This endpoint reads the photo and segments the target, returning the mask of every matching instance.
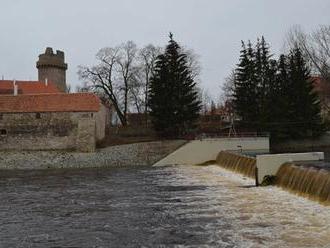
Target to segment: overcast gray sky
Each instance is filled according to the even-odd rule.
[[[201,77],[204,86],[215,96],[220,90],[220,85],[238,60],[241,40],[254,39],[263,35],[270,44],[274,53],[280,52],[282,47],[285,34],[292,25],[299,24],[307,31],[313,30],[321,24],[330,24],[330,0],[176,0],[95,0],[91,1],[83,0],[1,0],[1,8],[0,23],[1,30],[0,49],[0,73],[7,79],[14,79],[30,80],[37,79],[37,72],[35,65],[38,56],[48,46],[65,51],[69,67],[67,75],[69,84],[78,85],[77,65],[91,65],[95,63],[95,54],[101,48],[107,46],[114,46],[128,40],[133,40],[140,46],[150,43],[163,46],[167,43],[169,30],[173,32],[177,41],[199,54],[203,70]]]

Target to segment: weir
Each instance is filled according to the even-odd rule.
[[[269,142],[268,138],[234,138],[228,139],[223,138],[219,139],[194,140],[188,143],[155,164],[155,166],[177,165],[175,164],[186,165],[208,164],[213,161],[220,166],[224,168],[256,180],[256,185],[275,185],[289,191],[297,194],[325,204],[330,206],[330,165],[326,165],[320,161],[324,160],[324,153],[319,152],[303,153],[271,154],[257,155],[256,158],[247,156],[242,154],[269,152]]]
[[[250,153],[256,154],[260,154],[269,153],[270,146],[269,141],[269,137],[242,137],[238,138],[209,138],[198,140],[194,140],[189,142],[174,152],[163,159],[157,162],[154,166],[178,165],[191,165],[202,164],[208,161],[215,160],[217,157],[220,151],[228,151]]]
[[[321,203],[326,205],[330,205],[330,165],[323,162],[310,160],[310,156],[322,157],[322,153],[306,154],[291,154],[291,157],[305,159],[308,161],[292,162],[281,162],[281,160],[288,158],[289,154],[267,155],[264,165],[259,163],[259,168],[263,168],[262,173],[266,171],[265,167],[269,167],[267,176],[275,176],[275,179],[272,183],[288,191]],[[255,178],[258,182],[258,176],[257,159],[249,157],[240,154],[223,151],[218,154],[216,161],[218,165],[224,168],[251,178]],[[276,157],[280,159],[274,160]],[[275,172],[273,174],[269,172]],[[275,170],[274,168],[279,168]]]
[[[287,162],[300,161],[314,161],[314,163],[317,161],[323,161],[324,159],[324,153],[322,152],[311,152],[309,153],[295,153],[275,154],[257,155],[256,160],[257,158],[257,168],[258,172],[257,179],[258,182],[262,183],[267,176],[269,177],[276,176],[277,173],[282,165]]]
[[[224,168],[251,178],[255,178],[256,172],[256,159],[238,154],[223,151],[218,154],[218,155],[216,159],[217,164]]]
[[[290,162],[282,165],[276,175],[276,185],[287,190],[296,194],[300,195],[327,205],[330,205],[330,167],[322,166],[318,166],[314,164],[309,164],[297,163]]]

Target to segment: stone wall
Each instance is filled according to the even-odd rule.
[[[89,119],[85,118],[87,119],[80,119],[78,122],[78,129],[77,133],[76,146],[77,150],[81,151],[82,152],[93,152],[95,151],[96,135],[96,123],[94,119]]]
[[[37,169],[60,168],[80,168],[103,167],[126,166],[150,166],[177,149],[187,141],[179,140],[173,140],[171,141],[162,141],[139,143],[126,145],[114,146],[98,150],[94,153],[67,152],[61,151],[24,151],[20,152],[14,151],[0,151],[0,169]]]
[[[77,150],[87,152],[95,151],[96,133],[98,133],[99,137],[104,136],[104,125],[100,125],[100,121],[96,123],[98,113],[84,112],[54,112],[50,113],[6,113],[0,114],[0,150]]]
[[[102,104],[101,104],[99,112],[95,114],[96,130],[96,140],[99,141],[100,141],[105,138],[105,131],[107,127],[110,123],[110,113],[109,109]]]

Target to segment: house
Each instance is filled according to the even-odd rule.
[[[101,103],[98,97],[91,93],[78,93],[74,94],[56,93],[50,94],[26,95],[0,95],[0,150],[71,150],[85,152],[94,152],[96,142],[102,140],[105,135],[105,113],[106,109]]]
[[[54,54],[52,48],[47,48],[45,54],[41,54],[37,63],[38,73],[38,81],[32,81],[0,80],[0,150],[68,150],[84,152],[91,152],[95,151],[96,143],[104,138],[106,126],[110,121],[108,108],[103,105],[99,97],[92,93],[75,93],[71,94],[67,93],[66,80],[66,75],[67,65],[64,60],[64,52],[58,51]]]

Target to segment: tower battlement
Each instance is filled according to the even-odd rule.
[[[66,83],[66,71],[68,67],[68,66],[65,62],[65,55],[63,51],[58,50],[54,53],[52,48],[48,47],[47,47],[45,51],[45,53],[39,55],[39,59],[36,64],[36,66],[38,70],[38,80],[41,81],[45,81],[49,80],[54,83],[56,84],[59,89],[60,90],[64,92],[67,90]]]

